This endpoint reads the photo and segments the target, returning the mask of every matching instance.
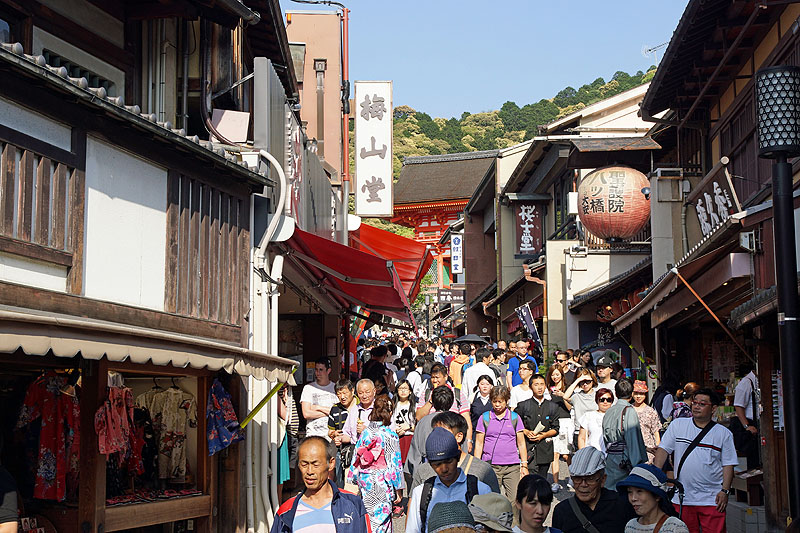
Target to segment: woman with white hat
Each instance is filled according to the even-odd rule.
[[[649,464],[640,464],[632,469],[628,477],[617,484],[617,491],[621,493],[627,489],[628,499],[639,518],[630,519],[625,528],[625,533],[689,533],[688,527],[676,515],[675,510],[667,493],[667,477],[661,469]]]
[[[477,531],[488,533],[500,532],[507,533],[513,533],[513,514],[511,504],[506,498],[497,493],[487,493],[489,494],[478,495],[474,497],[469,505],[469,509],[477,525]]]

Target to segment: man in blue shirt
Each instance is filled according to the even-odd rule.
[[[520,363],[526,359],[532,361],[535,368],[534,373],[538,373],[538,365],[535,359],[527,353],[529,344],[528,340],[524,339],[516,342],[510,342],[511,348],[515,351],[515,355],[508,361],[508,369],[506,375],[506,381],[509,389],[522,383],[522,379],[519,374],[519,369]]]
[[[436,475],[418,486],[412,491],[409,503],[405,533],[427,533],[426,526],[430,512],[436,504],[441,502],[462,501],[469,503],[476,494],[486,494],[492,492],[490,487],[472,475],[466,475],[458,466],[461,453],[453,433],[442,427],[435,427],[426,441],[426,457]]]

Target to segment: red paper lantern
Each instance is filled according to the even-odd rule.
[[[650,215],[650,201],[641,190],[650,186],[646,176],[633,168],[621,166],[611,166],[597,169],[587,175],[581,182],[578,188],[579,206],[579,217],[584,226],[595,236],[611,241],[629,239],[638,233],[646,224]]]

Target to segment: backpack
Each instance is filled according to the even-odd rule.
[[[484,424],[484,428],[487,429],[490,421],[490,415],[492,410],[485,412],[482,416]],[[516,422],[518,417],[517,413],[511,410],[511,418],[512,428],[516,426]]]
[[[429,506],[432,498],[432,491],[437,476],[433,476],[424,482],[421,494],[419,511],[420,515],[420,531],[425,533]],[[471,502],[474,496],[478,495],[478,477],[467,473],[467,489],[465,498],[467,505]]]

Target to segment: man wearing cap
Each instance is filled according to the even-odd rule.
[[[602,452],[591,446],[578,450],[574,455],[569,469],[575,491],[575,495],[559,503],[554,509],[552,525],[566,533],[607,533],[624,532],[627,521],[636,516],[629,503],[614,491],[605,488],[605,459]]]
[[[437,503],[461,501],[469,504],[475,495],[491,493],[490,487],[472,475],[467,475],[458,467],[461,451],[452,433],[441,427],[435,427],[428,437],[425,446],[427,459],[436,474],[414,489],[411,494],[407,516],[406,533],[429,533],[428,524],[433,515],[431,512]]]
[[[615,361],[611,356],[614,352],[610,350],[606,350],[602,357],[596,362],[596,374],[598,383],[597,388],[605,388],[610,390],[615,395],[615,388],[617,381],[611,377],[611,368]]]

